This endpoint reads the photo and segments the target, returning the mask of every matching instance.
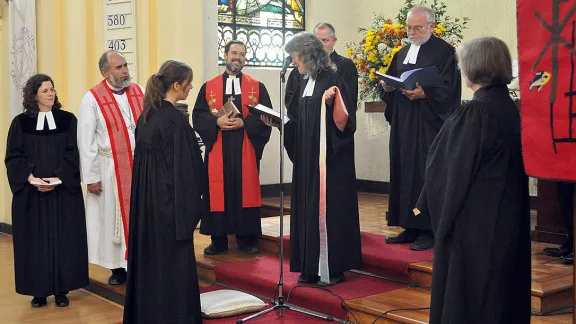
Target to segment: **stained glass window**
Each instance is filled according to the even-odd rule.
[[[246,65],[266,67],[281,67],[285,56],[284,45],[297,33],[305,29],[304,0],[218,0],[218,18],[219,64],[224,65],[224,47],[228,41],[235,39],[245,42],[247,48],[246,59]]]

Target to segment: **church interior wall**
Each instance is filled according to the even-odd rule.
[[[36,0],[38,65],[38,72],[49,74],[55,81],[59,97],[65,109],[78,114],[78,105],[86,91],[101,79],[97,66],[98,58],[104,50],[104,17],[102,0]],[[217,48],[217,0],[192,1],[188,0],[137,0],[136,5],[138,62],[136,82],[145,85],[148,76],[156,72],[162,62],[170,58],[186,61],[194,70],[194,86],[187,100],[191,111],[199,89],[205,80],[223,71],[222,67],[217,67],[217,58],[213,54]],[[344,55],[343,41],[359,41],[358,27],[369,27],[374,11],[395,17],[405,0],[307,0],[306,28],[310,31],[317,22],[330,21],[336,28],[339,41],[336,50]],[[515,0],[484,0],[480,1],[447,1],[449,16],[470,16],[469,29],[464,31],[464,40],[482,36],[496,36],[504,40],[510,47],[514,60],[517,56]],[[358,179],[385,182],[389,181],[388,135],[389,129],[382,113],[365,113],[362,103],[357,113],[356,158],[356,170]],[[1,0],[0,39],[0,104],[7,108],[9,73],[8,60],[7,1]],[[275,129],[265,150],[261,171],[261,184],[276,184],[279,178],[279,132]],[[275,105],[279,104],[280,92],[278,77],[279,69],[259,68],[246,68],[246,72],[265,83]],[[11,196],[5,172],[0,172],[0,222],[10,223],[10,208]],[[8,109],[0,109],[0,138],[6,138],[10,122]],[[285,181],[291,182],[291,163],[285,154]],[[473,93],[464,87],[463,98],[470,98]],[[0,152],[5,152],[5,139],[0,144]]]
[[[4,152],[6,148],[6,138],[10,122],[9,118],[8,99],[8,84],[9,80],[8,63],[8,55],[9,51],[8,44],[8,27],[7,20],[8,10],[6,1],[1,0],[0,3],[0,107],[4,107],[0,111],[0,139],[0,152]],[[0,223],[11,223],[10,211],[11,195],[8,185],[6,172],[0,172]]]

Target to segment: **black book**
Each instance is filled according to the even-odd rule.
[[[422,87],[426,87],[435,86],[443,83],[443,80],[435,66],[431,66],[433,67],[420,68],[407,71],[401,74],[400,78],[384,74],[377,71],[376,73],[380,80],[384,81],[388,85],[398,90],[403,89],[411,90],[415,89],[417,83]]]
[[[275,123],[280,124],[281,121],[280,112],[277,111],[265,106],[261,104],[259,104],[255,106],[250,105],[246,105],[250,110],[257,113],[271,118]],[[285,113],[282,119],[285,125],[290,119]]]

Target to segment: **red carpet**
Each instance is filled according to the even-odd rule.
[[[409,264],[433,260],[433,250],[421,251],[413,251],[409,249],[410,244],[389,244],[385,243],[385,236],[381,235],[362,232],[361,235],[362,253],[364,265],[361,270],[386,277],[400,280],[409,281],[410,277],[408,273],[408,268]]]
[[[274,257],[263,257],[258,259],[242,262],[216,265],[215,270],[218,280],[227,285],[272,298],[276,294],[279,272],[279,266],[278,259]],[[293,291],[287,302],[299,306],[340,318],[345,318],[347,313],[341,306],[341,299],[327,291],[321,290],[312,286],[301,286]],[[353,273],[346,272],[346,281],[335,286],[326,289],[346,300],[382,293],[402,288],[406,286],[391,282]],[[285,259],[284,266],[284,296],[288,297],[288,291],[298,285],[297,280],[299,273],[289,273],[289,262]]]
[[[383,235],[361,232],[361,236],[362,254],[364,265],[362,269],[357,269],[388,278],[409,282],[410,278],[408,271],[409,264],[433,260],[433,250],[423,251],[420,252],[409,250],[409,244],[387,244]],[[284,244],[285,254],[288,258],[290,251],[289,246],[290,235],[284,235]]]

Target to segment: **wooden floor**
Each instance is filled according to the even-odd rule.
[[[33,309],[29,305],[30,297],[15,294],[14,287],[13,258],[11,236],[0,235],[0,324],[21,323],[121,323],[122,315],[122,307],[94,295],[84,290],[73,291],[70,295],[71,306],[66,308],[56,308],[50,298],[48,307]],[[359,198],[362,231],[386,235],[393,235],[400,232],[400,228],[386,226],[385,213],[387,206],[386,196],[362,193]],[[239,251],[231,237],[229,251],[222,255],[208,257],[203,255],[203,249],[210,244],[210,237],[195,233],[195,248],[200,276],[204,268],[207,274],[212,274],[214,265],[251,259],[273,254],[273,249],[262,247],[262,245],[271,244],[272,240],[261,239],[262,254],[251,256]],[[363,300],[347,301],[353,304],[361,304],[366,307],[374,306],[377,310],[398,308],[399,304],[417,307],[429,307],[429,290],[407,288],[387,293],[390,295]],[[559,260],[544,256],[540,251],[546,244],[534,243],[533,248],[533,277],[535,281],[542,281],[543,285],[547,284],[545,279],[555,276],[566,281],[566,273],[571,271],[571,267],[560,264]],[[125,290],[124,286],[111,287],[106,284],[110,271],[91,264],[90,269],[91,287],[103,287],[123,297]],[[379,321],[378,323],[427,323],[428,310],[409,313],[397,312],[394,320]],[[571,314],[549,316],[532,316],[532,323],[571,323]],[[279,229],[277,217],[262,219],[264,238],[277,237]],[[355,323],[372,323],[369,317],[356,313],[356,320],[350,319]],[[264,203],[271,205],[279,205],[279,198],[264,199]],[[289,234],[289,214],[285,219],[285,234]],[[208,285],[210,282],[201,282],[201,285]],[[289,208],[289,196],[286,204]]]
[[[123,307],[83,290],[77,290],[69,293],[70,307],[61,308],[55,307],[53,297],[48,298],[48,305],[41,308],[35,309],[30,306],[31,297],[17,294],[14,288],[14,265],[12,241],[12,236],[0,234],[0,323],[5,324],[33,323],[52,324],[110,324],[122,322]]]

